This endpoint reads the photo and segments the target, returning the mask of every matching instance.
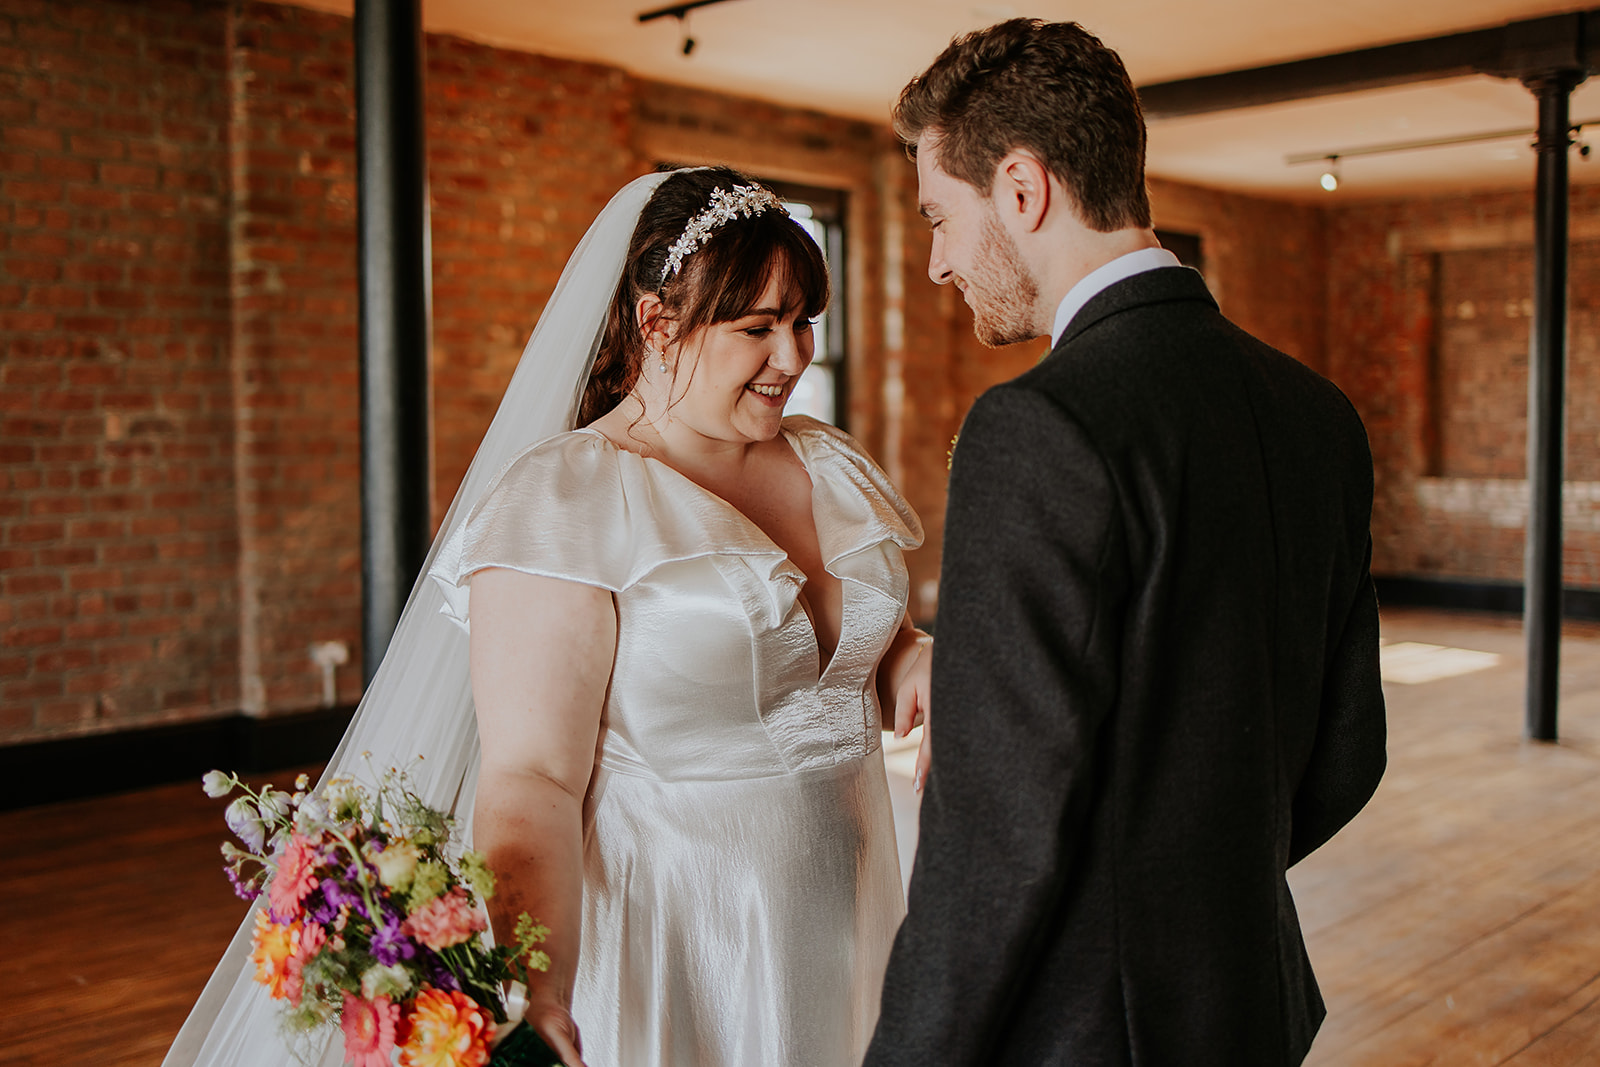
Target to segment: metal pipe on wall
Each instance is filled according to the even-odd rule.
[[[1562,598],[1562,507],[1568,270],[1569,149],[1571,144],[1569,102],[1572,89],[1584,79],[1580,71],[1558,71],[1523,79],[1539,100],[1534,260],[1535,311],[1530,338],[1529,371],[1528,456],[1529,509],[1525,561],[1524,632],[1527,652],[1526,737],[1550,742],[1557,739]]]
[[[429,422],[430,267],[423,105],[423,40],[420,0],[356,0],[354,24],[356,64],[361,400],[363,636],[363,679],[372,679],[426,556],[430,539],[431,456]]]

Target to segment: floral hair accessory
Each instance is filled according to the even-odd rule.
[[[667,278],[678,274],[685,258],[702,246],[717,229],[738,217],[751,218],[772,209],[787,213],[778,198],[768,189],[755,185],[734,185],[730,190],[719,187],[713,190],[708,207],[692,218],[679,238],[669,249],[659,284],[665,284]]]

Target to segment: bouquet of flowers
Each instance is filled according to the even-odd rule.
[[[253,952],[256,980],[284,1004],[284,1020],[291,1032],[308,1033],[333,1024],[342,1028],[346,1061],[358,1067],[388,1067],[397,1049],[402,1067],[559,1067],[559,1059],[527,1024],[509,1024],[502,983],[526,981],[529,970],[548,970],[550,958],[536,947],[549,933],[523,913],[509,945],[488,946],[482,936],[488,925],[482,902],[493,896],[495,879],[480,852],[451,850],[453,821],[415,796],[401,771],[392,770],[381,777],[374,796],[350,778],[333,778],[318,795],[307,794],[307,777],[301,775],[292,794],[266,786],[257,792],[232,775],[213,770],[202,779],[207,795],[220,798],[241,791],[226,809],[226,824],[245,846],[222,844],[227,872],[236,892],[247,900],[266,893],[266,906],[257,915]]]

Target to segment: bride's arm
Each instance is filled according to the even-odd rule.
[[[581,925],[583,804],[596,757],[604,697],[614,658],[618,622],[610,593],[604,589],[492,567],[471,577],[471,672],[482,752],[472,838],[500,879],[488,909],[497,941],[507,943],[522,911],[548,927],[549,972],[531,974],[526,1017],[568,1065],[580,1065],[581,1045],[570,1012]]]
[[[893,731],[897,737],[904,737],[916,726],[921,725],[925,728],[919,752],[915,782],[919,792],[925,778],[931,753],[929,738],[931,728],[928,722],[930,707],[932,636],[912,625],[910,617],[907,613],[878,666],[876,681],[881,710],[883,729]]]

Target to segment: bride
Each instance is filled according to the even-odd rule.
[[[810,319],[825,307],[829,285],[821,254],[768,190],[724,167],[641,177],[613,198],[569,263],[458,495],[388,653],[328,773],[350,768],[370,749],[374,765],[425,755],[418,792],[441,807],[469,797],[472,840],[501,876],[490,919],[502,935],[522,910],[549,926],[552,967],[530,991],[526,1017],[570,1065],[857,1064],[874,1027],[883,967],[904,906],[878,730],[908,731],[927,712],[928,637],[910,626],[903,550],[922,541],[916,514],[854,441],[835,428],[781,410],[812,355]],[[267,1003],[245,968],[249,932],[242,928],[170,1052],[166,1065],[283,1063]]]

